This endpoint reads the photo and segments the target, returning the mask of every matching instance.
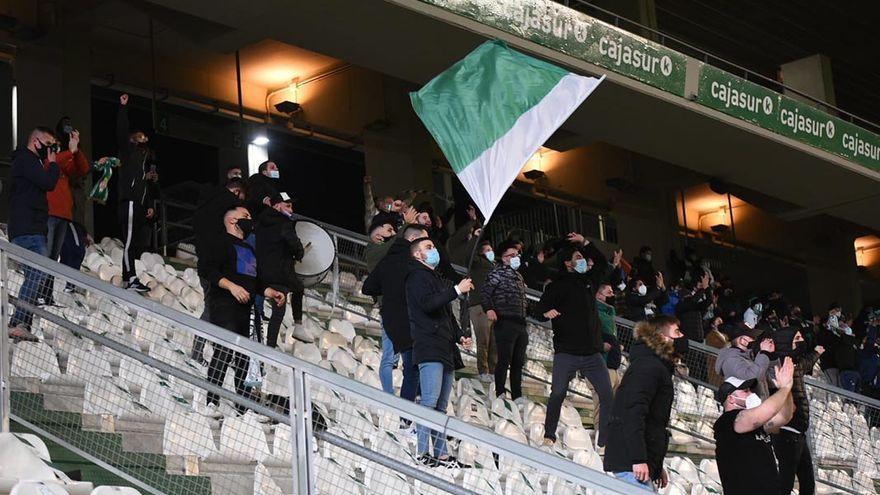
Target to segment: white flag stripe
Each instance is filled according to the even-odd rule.
[[[604,75],[599,79],[569,74],[562,78],[550,92],[536,105],[520,116],[512,128],[474,161],[457,174],[460,180],[485,218],[484,224],[487,224],[499,202],[522,168],[531,157],[566,120],[604,79]]]

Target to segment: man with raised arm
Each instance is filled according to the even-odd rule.
[[[729,495],[776,495],[780,493],[780,480],[770,434],[778,433],[781,427],[789,423],[794,413],[794,405],[791,392],[793,383],[794,367],[792,359],[786,356],[782,365],[775,368],[775,380],[776,392],[763,401],[752,390],[756,385],[756,379],[743,380],[733,377],[727,378],[717,391],[716,398],[723,406],[724,412],[714,424],[714,434],[716,445],[716,457],[724,494]]]

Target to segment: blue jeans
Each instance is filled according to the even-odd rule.
[[[398,357],[394,352],[393,345],[383,328],[381,336],[382,347],[382,351],[379,369],[379,375],[380,381],[383,391],[394,394],[393,373],[393,369],[397,362]]]
[[[654,486],[652,482],[645,483],[638,481],[635,477],[633,472],[617,472],[613,475],[618,479],[632,485],[638,486],[650,491],[655,492],[657,491]]]
[[[401,398],[411,401],[415,401],[416,396],[418,395],[420,382],[419,377],[419,368],[412,363],[412,349],[401,352],[403,371],[403,380],[400,392]]]
[[[860,376],[858,372],[853,370],[840,370],[840,386],[846,390],[854,392],[858,391],[858,385],[860,380]]]
[[[454,372],[450,370],[445,370],[443,364],[438,361],[418,364],[421,395],[421,405],[445,413],[454,379]],[[445,433],[430,430],[430,435],[433,441],[434,458],[444,457],[447,453]],[[419,455],[427,454],[429,450],[429,427],[421,425],[417,425],[417,450]]]
[[[19,291],[18,297],[23,301],[36,305],[38,294],[45,279],[45,274],[28,266],[24,266],[24,281]],[[43,235],[25,235],[15,237],[10,242],[42,256],[47,256],[48,252],[47,238]],[[9,323],[10,328],[20,325],[30,329],[33,317],[32,313],[17,307]]]

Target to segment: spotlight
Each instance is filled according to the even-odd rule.
[[[252,144],[256,145],[263,146],[269,143],[270,141],[268,137],[264,135],[258,135],[253,138],[252,143]]]
[[[301,111],[302,109],[301,104],[287,100],[281,102],[274,105],[274,106],[279,112],[290,115]]]

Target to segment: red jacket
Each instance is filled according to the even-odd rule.
[[[69,179],[79,177],[87,174],[90,170],[90,166],[83,152],[79,149],[74,153],[67,151],[59,152],[56,157],[56,162],[60,169],[61,173],[54,189],[46,193],[47,197],[50,216],[58,217],[68,220],[72,220],[73,201],[69,185]]]

